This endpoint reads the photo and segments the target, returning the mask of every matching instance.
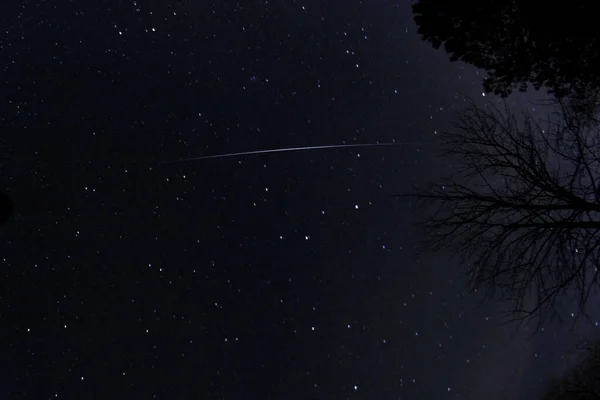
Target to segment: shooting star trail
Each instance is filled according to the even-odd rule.
[[[159,164],[169,164],[186,162],[210,159],[212,159],[250,155],[285,152],[328,149],[365,147],[388,146],[411,145],[423,145],[423,143],[415,142],[389,142],[387,143],[377,143],[355,144],[324,145],[318,146],[293,147],[251,151],[243,152],[220,154],[182,159],[162,162]]]

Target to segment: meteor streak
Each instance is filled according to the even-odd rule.
[[[409,145],[421,145],[424,143],[412,142],[389,142],[387,143],[377,143],[355,144],[322,145],[318,146],[293,147],[261,150],[213,155],[190,158],[161,162],[160,164],[168,164],[202,160],[251,155],[271,153],[300,151],[328,149],[346,148],[365,147],[388,146]]]

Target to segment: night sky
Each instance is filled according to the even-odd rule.
[[[481,94],[482,71],[454,62],[418,38],[409,1],[266,1],[244,4],[227,1],[21,1],[5,0],[0,17],[0,188],[14,199],[15,215],[0,232],[0,399],[315,399],[532,399],[543,381],[564,366],[574,339],[564,329],[548,326],[538,333],[502,325],[501,305],[466,292],[464,269],[446,253],[418,254],[413,249],[420,236],[412,203],[392,196],[441,177],[449,167],[439,156],[436,132],[447,129],[452,107],[460,105],[460,94],[472,96],[481,104],[491,98]],[[255,155],[161,164],[166,161],[216,154],[291,147],[397,141],[407,146],[332,149]]]

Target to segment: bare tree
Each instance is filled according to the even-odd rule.
[[[510,301],[513,306],[509,311],[514,318],[522,321],[534,319],[541,323],[546,316],[556,317],[559,304],[574,301],[580,308],[578,315],[585,315],[585,306],[598,283],[598,264],[600,253],[600,124],[594,116],[597,109],[592,101],[564,98],[550,105],[547,121],[536,119],[530,112],[514,113],[509,105],[478,107],[471,101],[459,111],[450,131],[442,134],[444,154],[452,164],[452,174],[443,181],[425,188],[416,188],[414,193],[398,195],[423,201],[428,210],[425,214],[429,236],[425,244],[427,251],[450,247],[467,267],[472,290],[483,289],[487,295]]]

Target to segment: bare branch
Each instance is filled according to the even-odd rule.
[[[470,101],[465,108],[457,112],[450,131],[442,134],[444,155],[453,161],[454,170],[449,178],[428,187],[416,188],[415,192],[397,196],[415,199],[432,212],[425,216],[429,239],[425,244],[427,250],[452,247],[467,267],[471,289],[483,288],[488,296],[499,294],[500,299],[512,301],[514,316],[525,319],[542,318],[548,312],[552,318],[566,295],[575,296],[581,313],[598,282],[600,215],[600,122],[595,118],[599,102],[585,108],[569,97],[548,105],[548,120],[536,120],[530,113],[515,114],[505,101],[501,106],[491,105],[481,108]],[[534,306],[527,309],[532,300]]]

